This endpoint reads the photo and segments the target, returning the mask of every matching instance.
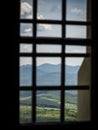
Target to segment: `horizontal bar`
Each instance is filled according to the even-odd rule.
[[[34,23],[35,20],[31,19],[20,19],[20,23],[32,23],[30,24]]]
[[[43,122],[29,123],[25,123],[20,125],[23,126],[52,126],[50,125],[56,126],[60,126],[61,128],[61,124],[62,125],[66,126],[66,129],[68,125],[69,126],[71,127],[76,125],[76,126],[80,125],[78,126],[82,125],[80,126],[85,126],[85,124],[87,128],[87,125],[90,126],[92,122],[93,121],[65,121],[63,122]]]
[[[42,23],[47,24],[45,23],[50,24],[59,24],[72,25],[91,25],[93,23],[89,22],[86,22],[82,21],[84,22],[80,21],[65,21],[64,19],[64,21],[50,20],[37,20],[36,23],[40,23],[44,24]]]
[[[88,90],[89,88],[89,86],[65,86],[65,90]],[[55,86],[51,87],[43,86],[45,87],[36,87],[36,90],[61,90],[61,87],[57,87],[59,86],[55,87],[57,86],[53,87]]]
[[[89,88],[89,86],[65,86],[65,90],[88,90]]]
[[[47,86],[42,87],[40,86],[35,88],[37,89],[35,90],[61,90],[61,87],[57,86],[52,86],[54,87],[49,86],[45,87]]]
[[[92,39],[82,39],[68,38],[64,39],[60,38],[46,38],[48,37],[39,38],[39,37],[34,39],[33,37],[20,37],[19,41],[21,42],[19,43],[36,43],[41,44],[45,43],[54,44],[58,44],[73,45],[79,45],[83,46],[88,45],[93,45],[93,43]]]
[[[46,54],[38,53],[40,54],[36,54],[36,56],[43,57],[49,57],[47,56],[52,57],[63,57],[61,56],[70,57],[89,57],[91,55],[89,54],[84,54],[78,53],[74,54],[76,53],[64,54],[60,53],[62,54],[55,54],[51,53],[53,54],[45,53]]]
[[[92,25],[92,23],[91,22],[79,21],[65,21],[65,24],[74,25]]]
[[[88,90],[89,88],[89,86],[87,85],[82,85],[78,86],[80,85],[74,86],[75,85],[69,86],[66,85],[64,89],[65,90]],[[45,87],[40,86],[36,86],[36,90],[61,90],[61,86],[52,86],[54,87],[48,86],[43,86]],[[28,90],[33,90],[33,87],[29,87],[27,86],[25,87],[19,87],[19,90],[25,90],[23,91],[27,90],[30,91]]]
[[[31,87],[25,86],[27,87],[22,86],[18,88],[20,89],[18,90],[26,91],[24,90],[29,91],[33,89],[33,87]]]
[[[32,23],[36,22],[37,25],[37,23],[50,24],[62,24],[62,21],[58,20],[60,21],[56,20],[43,20],[39,19],[41,20],[37,19],[39,20],[27,19],[22,19],[21,18],[20,23]]]
[[[43,20],[39,19],[35,20],[31,19],[20,19],[20,23],[32,23],[36,22],[37,25],[38,23],[45,24],[61,24],[65,23],[63,24],[76,25],[91,25],[92,23],[91,22],[79,21],[69,21],[63,20],[65,21],[59,20],[47,20],[41,19]]]
[[[61,56],[70,57],[89,57],[91,55],[88,53],[84,53],[86,54],[80,53],[67,53],[69,54],[65,53],[66,54],[58,53],[38,53],[34,55],[36,56],[34,57],[63,57]],[[32,57],[33,55],[33,53],[20,53],[19,55],[22,57]]]
[[[25,52],[27,53],[20,53],[19,56],[24,57],[32,57],[33,55],[33,53],[29,53]]]
[[[48,86],[43,86],[45,87],[38,86],[40,87],[36,87],[36,90],[58,90],[62,89],[58,86],[52,86],[54,87]],[[33,87],[19,87],[19,90],[29,90],[27,91],[32,90],[33,90]]]

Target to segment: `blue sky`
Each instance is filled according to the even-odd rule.
[[[60,2],[63,0],[38,0],[37,17],[39,19],[46,19],[61,20],[62,16],[61,17],[62,12],[61,11],[61,7],[62,3]],[[66,10],[67,14],[66,17],[67,20],[72,20],[79,21],[77,20],[86,21],[86,0],[67,0],[67,6]],[[44,24],[38,24],[37,27],[37,36],[40,37],[44,36],[49,37],[61,37],[61,27],[60,25]],[[84,26],[68,26],[67,24],[66,29],[66,36],[64,37],[79,38],[86,38],[86,27]],[[32,19],[33,18],[32,9],[32,0],[21,0],[21,5],[20,10],[21,8],[20,17],[21,18],[27,19],[26,18]],[[31,24],[21,24],[20,27],[20,35],[23,36],[33,36],[32,31],[33,25]],[[60,52],[61,47],[52,46],[52,49],[50,46],[44,45],[42,46],[36,46],[39,48],[36,50],[40,50],[42,52],[46,49],[48,53],[48,48],[50,53],[50,51],[57,52],[55,51]],[[66,52],[81,52],[81,53],[86,51],[85,47],[69,46],[66,47]],[[80,60],[77,58],[74,58],[67,60],[67,64],[72,65],[80,65],[83,60],[83,59],[80,58]],[[59,61],[55,59],[52,60],[50,59],[46,60],[39,60],[38,65],[48,62],[48,63],[57,64],[59,63]],[[27,45],[21,44],[20,49],[21,52],[30,52],[33,50],[29,49],[32,47]],[[26,60],[28,61],[26,62],[23,57],[20,64],[22,65],[25,64],[31,64],[30,59]]]

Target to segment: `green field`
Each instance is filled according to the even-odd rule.
[[[60,120],[60,95],[59,91],[55,92],[56,91],[48,91],[48,93],[42,92],[44,93],[40,93],[39,91],[37,98],[36,115],[36,121],[39,122],[59,122]],[[32,119],[32,112],[33,108],[31,106],[31,98],[29,95],[25,97],[24,96],[20,98],[20,123],[31,123]],[[77,109],[76,96],[69,94],[69,97],[68,97],[68,93],[67,96],[68,98],[66,98],[67,100],[65,106],[65,121],[76,121],[77,119]],[[71,95],[72,97],[72,98],[70,97]]]
[[[56,122],[60,121],[60,109],[56,108],[47,108],[37,107],[37,122],[52,122],[52,121]],[[20,122],[23,123],[30,123],[32,119],[30,118],[32,118],[31,115],[31,110],[32,110],[31,106],[20,106]],[[68,121],[76,121],[77,119],[77,115],[76,117],[77,113],[77,109],[76,105],[69,104],[65,111],[65,120]]]

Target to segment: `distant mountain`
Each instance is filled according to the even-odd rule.
[[[66,70],[66,74],[67,72],[69,74],[70,72],[70,74],[75,73],[77,73],[79,71],[79,67],[81,66],[71,66],[67,65],[65,66]]]
[[[43,64],[37,67],[37,68],[46,72],[50,72],[48,73],[53,72],[51,73],[56,72],[60,72],[61,68],[61,65],[59,64],[57,65],[51,64],[45,63],[47,64]]]
[[[31,65],[24,65],[20,67],[20,72],[19,76],[20,82],[20,86],[32,85],[32,81],[31,83],[32,79],[32,73],[33,69]]]
[[[56,85],[54,86],[58,85],[57,86],[61,84],[61,80],[60,82],[61,77],[59,72],[47,73],[44,74],[40,76],[38,71],[37,76],[37,85],[41,86],[46,85],[51,86]]]
[[[37,66],[36,74],[37,84],[39,86],[41,86],[45,85],[50,86],[54,85],[57,86],[61,84],[61,66],[60,64],[56,65],[50,64],[43,64],[39,66]],[[20,66],[20,86],[27,86],[25,85],[29,86],[33,84],[33,80],[32,82],[33,77],[32,73],[33,69],[31,65],[22,65],[24,66]],[[77,83],[77,73],[79,69],[79,66],[70,66],[66,65],[65,68],[66,68],[65,71],[65,75],[66,85],[76,85]]]
[[[42,64],[44,65],[37,66],[36,74],[37,78],[36,78],[38,87],[39,86],[57,86],[61,85],[61,66],[60,64],[56,65],[48,64]],[[59,108],[60,106],[60,91],[37,91],[37,106],[42,107]],[[20,66],[20,85],[23,86],[29,86],[34,83],[33,82],[32,80],[33,78],[32,73],[33,69],[31,65],[22,65],[24,66]],[[79,69],[79,66],[70,66],[66,65],[65,68],[65,75],[66,85],[77,85],[77,73]],[[32,102],[32,93],[28,91],[23,91],[21,92],[20,93],[20,104],[23,105],[27,105],[31,106]],[[77,103],[77,91],[66,91],[65,96],[66,103],[70,103],[75,104]]]

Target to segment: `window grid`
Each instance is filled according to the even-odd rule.
[[[72,21],[67,21],[65,20],[66,14],[65,10],[66,6],[66,0],[62,0],[62,19],[61,21],[53,20],[37,20],[37,0],[33,0],[33,20],[23,19],[21,20],[20,18],[20,23],[32,23],[33,25],[33,30],[32,28],[33,33],[33,37],[19,37],[20,43],[32,43],[33,45],[33,53],[27,54],[29,53],[20,53],[19,56],[28,57],[32,57],[33,69],[32,73],[33,75],[33,86],[27,87],[29,86],[23,87],[25,86],[19,87],[19,90],[27,91],[31,90],[33,95],[32,98],[33,109],[32,112],[32,124],[34,123],[38,124],[36,122],[36,91],[39,90],[60,90],[61,92],[61,99],[60,118],[60,122],[62,123],[66,123],[64,120],[64,112],[65,106],[64,108],[65,98],[65,91],[68,90],[89,90],[89,86],[85,85],[80,85],[82,86],[77,85],[77,86],[72,85],[71,87],[66,85],[65,84],[65,73],[62,73],[66,71],[64,65],[65,67],[65,57],[90,57],[91,55],[87,53],[88,54],[83,54],[79,53],[77,54],[73,53],[69,54],[65,53],[66,44],[67,45],[79,45],[84,46],[84,45],[88,46],[92,46],[92,38],[90,39],[79,39],[65,38],[66,31],[65,27],[66,23],[68,25],[84,25],[88,26],[88,25],[92,26],[92,22],[84,22],[78,21],[80,22]],[[58,86],[49,87],[47,86],[41,87],[37,87],[36,84],[36,58],[38,57],[60,57],[61,59],[61,84],[58,88]],[[45,37],[39,38],[36,37],[37,23],[45,23],[60,24],[62,27],[62,37],[60,38],[49,38]],[[36,50],[36,44],[38,43],[42,44],[44,43],[48,43],[52,45],[54,43],[59,44],[63,47],[62,48],[61,54],[55,54],[43,53],[45,54],[39,53],[37,55]],[[25,122],[24,126],[26,124]],[[82,43],[84,44],[81,44]]]

